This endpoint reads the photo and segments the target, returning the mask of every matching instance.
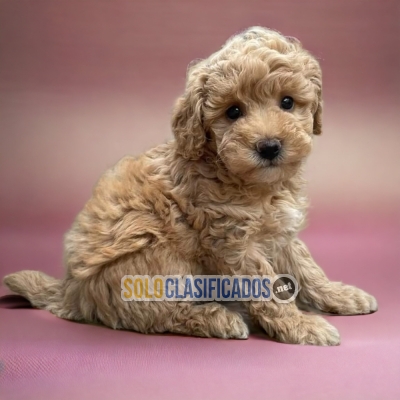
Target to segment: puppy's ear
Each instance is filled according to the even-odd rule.
[[[201,62],[189,66],[185,93],[178,99],[173,110],[172,121],[172,128],[176,140],[178,153],[185,158],[194,160],[198,159],[202,156],[207,137],[203,125],[204,86],[208,76],[207,68]]]

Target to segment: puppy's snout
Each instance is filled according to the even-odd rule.
[[[256,145],[256,149],[260,156],[265,159],[272,160],[278,156],[281,150],[282,146],[280,141],[276,139],[264,139],[259,141]]]

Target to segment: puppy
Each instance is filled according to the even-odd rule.
[[[337,282],[330,282],[297,235],[305,219],[307,204],[302,176],[302,167],[313,146],[313,136],[321,134],[321,72],[318,62],[294,39],[260,27],[253,27],[231,38],[220,50],[189,68],[185,93],[177,100],[172,117],[172,128],[175,139],[150,150],[141,156],[123,158],[100,179],[90,199],[65,237],[65,255],[66,277],[60,281],[36,271],[23,271],[6,276],[3,281],[11,290],[27,298],[34,307],[46,309],[63,319],[101,323],[115,329],[126,329],[145,333],[168,332],[197,336],[244,339],[248,337],[248,327],[240,315],[215,302],[201,304],[184,301],[139,301],[125,302],[121,300],[121,278],[125,275],[265,275],[290,274],[296,278],[301,289],[297,299],[323,312],[345,315],[370,313],[377,310],[377,300],[360,289]],[[271,336],[284,343],[323,345],[340,344],[339,332],[320,316],[302,313],[293,302],[285,304],[274,301],[245,301],[248,314]]]

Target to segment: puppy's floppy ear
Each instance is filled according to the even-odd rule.
[[[320,135],[322,131],[322,77],[321,68],[317,59],[308,52],[303,50],[301,42],[296,38],[292,36],[285,36],[286,40],[304,55],[305,53],[307,59],[305,63],[308,68],[307,75],[314,86],[317,99],[316,100],[315,109],[313,117],[313,135]]]
[[[172,121],[172,128],[176,140],[178,152],[185,158],[194,160],[198,159],[202,156],[206,140],[206,134],[203,126],[203,122],[204,88],[208,75],[207,69],[202,61],[197,63],[189,65],[186,87],[185,93],[178,99],[173,110]]]

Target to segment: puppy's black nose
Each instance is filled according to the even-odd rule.
[[[261,157],[265,159],[272,160],[278,156],[282,147],[280,141],[276,139],[263,139],[265,140],[261,140],[256,144],[256,148]]]

